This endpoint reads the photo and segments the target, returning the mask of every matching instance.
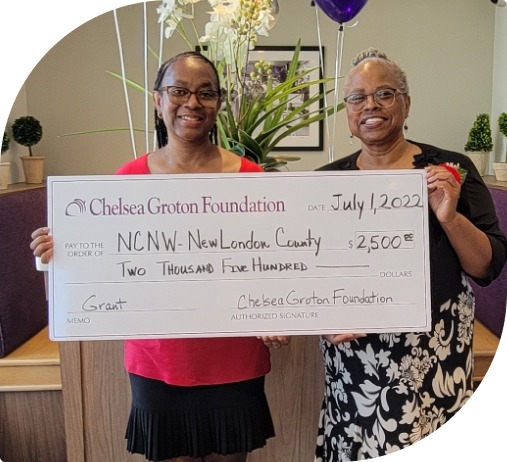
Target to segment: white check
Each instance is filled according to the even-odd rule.
[[[55,177],[48,178],[49,225],[54,239],[54,254],[49,273],[50,336],[54,340],[75,340],[231,336],[254,336],[278,333],[291,335],[306,334],[429,331],[431,322],[429,263],[427,190],[424,172],[420,170],[397,171],[277,173]]]

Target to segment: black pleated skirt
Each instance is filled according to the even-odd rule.
[[[246,452],[262,447],[266,444],[267,439],[274,436],[274,429],[264,390],[264,377],[236,383],[218,385],[185,387],[169,385],[160,381],[129,374],[132,392],[132,406],[126,433],[128,451],[132,453],[144,454],[147,460],[156,462],[178,457],[200,457],[214,453],[223,455]]]

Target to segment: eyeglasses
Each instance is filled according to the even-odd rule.
[[[174,86],[166,86],[159,89],[160,92],[165,91],[172,103],[181,105],[187,102],[192,94],[194,94],[201,105],[212,108],[221,97],[221,92],[209,89],[205,89],[194,92],[184,87]]]
[[[394,105],[395,99],[397,93],[404,94],[400,89],[384,88],[369,94],[354,93],[344,98],[344,100],[352,112],[359,112],[363,110],[366,104],[368,97],[372,96],[374,101],[377,106],[384,108],[388,108]]]

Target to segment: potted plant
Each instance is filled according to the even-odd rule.
[[[227,2],[212,0],[173,1],[166,0],[158,7],[159,23],[165,23],[165,37],[170,38],[177,32],[191,50],[197,50],[211,60],[217,68],[224,97],[224,103],[217,119],[218,145],[260,164],[267,171],[275,170],[291,161],[299,160],[300,156],[273,155],[273,151],[282,140],[315,123],[320,123],[328,116],[344,108],[344,103],[332,104],[321,104],[332,90],[324,87],[333,81],[334,77],[321,77],[318,67],[310,68],[304,60],[299,58],[302,51],[301,40],[297,41],[292,58],[284,64],[267,62],[261,59],[256,62],[250,60],[250,52],[255,49],[259,35],[267,37],[279,14],[278,0],[264,0]],[[204,35],[199,33],[195,17],[199,6],[211,16],[204,28]],[[124,74],[108,71],[110,75],[121,80],[128,85],[144,93],[146,89],[142,85],[126,78]],[[112,129],[70,133],[65,136],[116,130]],[[297,100],[296,95],[301,95],[301,103],[289,105]],[[132,135],[136,129],[130,127]]]
[[[24,174],[26,183],[42,183],[43,179],[44,156],[34,156],[31,148],[41,140],[43,131],[40,122],[34,117],[29,115],[20,117],[13,122],[11,129],[12,139],[19,144],[29,148],[29,156],[21,156]]]
[[[5,162],[1,160],[1,155],[9,149],[10,139],[9,135],[6,130],[3,135],[1,150],[0,159],[0,189],[7,189],[9,183],[10,169],[10,162]]]
[[[507,153],[506,153],[504,162],[495,162],[492,164],[495,174],[497,181],[507,181]],[[504,112],[499,115],[498,121],[498,125],[500,133],[505,137],[507,137],[507,113]]]
[[[485,175],[490,153],[493,148],[492,135],[491,131],[490,118],[489,114],[483,113],[477,115],[473,125],[469,132],[467,142],[464,149],[475,165],[481,176]]]

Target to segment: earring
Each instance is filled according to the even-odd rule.
[[[354,135],[350,134],[349,137],[349,144],[352,144],[350,145],[354,144]]]
[[[408,125],[406,124],[405,123],[403,128],[404,132],[404,135],[406,138],[408,130]]]

